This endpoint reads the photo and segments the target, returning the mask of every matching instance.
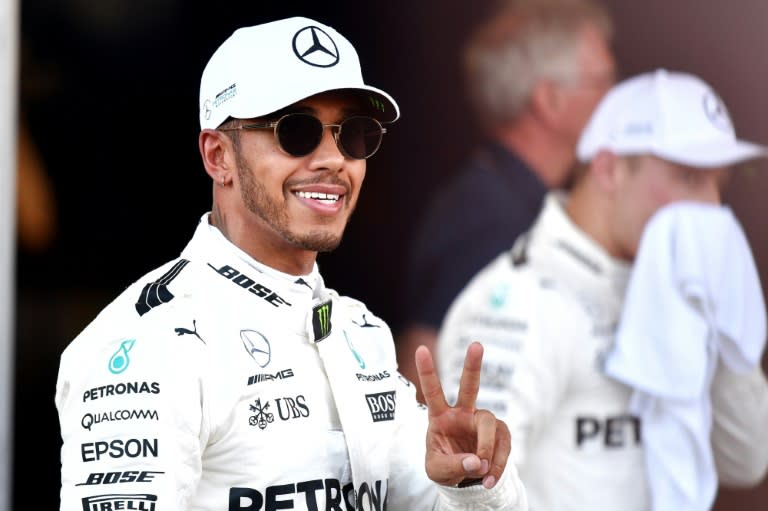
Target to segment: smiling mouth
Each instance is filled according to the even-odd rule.
[[[334,204],[340,200],[341,196],[338,194],[334,194],[318,192],[312,192],[298,191],[293,193],[298,197],[308,199],[316,200],[324,204]]]

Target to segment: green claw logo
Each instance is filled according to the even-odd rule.
[[[332,302],[328,301],[313,307],[313,316],[312,320],[315,342],[319,341],[325,338],[330,334],[332,326],[331,322]]]

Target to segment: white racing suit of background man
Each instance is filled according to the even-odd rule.
[[[550,194],[533,229],[517,241],[512,250],[499,256],[472,280],[452,305],[441,330],[437,351],[438,366],[448,400],[455,396],[458,383],[454,375],[461,365],[466,344],[476,340],[486,346],[477,407],[490,409],[510,426],[513,447],[511,454],[527,492],[531,511],[601,510],[646,511],[650,508],[643,453],[640,419],[627,414],[632,389],[604,375],[601,361],[611,347],[631,267],[613,258],[572,224],[564,212],[561,195]],[[767,460],[765,429],[768,422],[768,387],[761,369],[742,376],[733,373],[720,364],[712,388],[714,424],[711,438],[720,482],[728,484],[754,484],[763,476]]]
[[[496,487],[446,488],[431,482],[424,471],[427,410],[416,403],[414,386],[398,374],[390,328],[360,303],[325,289],[317,269],[301,279],[262,266],[226,240],[205,215],[180,258],[161,267],[133,284],[87,327],[63,353],[56,396],[63,439],[61,509],[66,511],[145,510],[264,510],[290,509],[318,511],[452,509],[525,510],[524,491],[511,464]]]

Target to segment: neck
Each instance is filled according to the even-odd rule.
[[[218,229],[228,240],[255,260],[280,272],[297,276],[306,275],[312,272],[318,252],[298,248],[278,236],[271,235],[258,237],[255,233],[270,232],[273,230],[259,218],[252,222],[248,222],[243,215],[230,215],[215,202],[210,217],[210,223]]]
[[[566,146],[557,135],[537,121],[530,114],[523,114],[514,124],[498,128],[492,134],[502,145],[513,152],[524,161],[548,188],[557,188],[563,186],[566,182],[568,173],[574,161],[574,148]]]
[[[566,205],[566,213],[575,225],[604,249],[613,257],[618,259],[621,255],[611,233],[612,212],[609,200],[588,177],[584,177],[573,187]]]

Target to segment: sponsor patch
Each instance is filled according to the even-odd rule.
[[[249,405],[249,409],[255,413],[249,419],[249,424],[252,426],[257,426],[263,431],[270,423],[274,422],[274,414],[269,411],[270,404],[268,401],[262,405],[260,398],[255,400],[254,404]]]
[[[385,379],[390,378],[390,374],[387,370],[379,373],[371,374],[356,373],[356,376],[359,381],[366,382],[373,382],[380,381]]]
[[[349,349],[354,356],[358,364],[361,369],[365,369],[366,367],[365,361],[356,349],[350,340],[345,329],[343,332]]]
[[[313,307],[312,318],[312,323],[314,335],[314,341],[317,342],[323,340],[330,334],[332,326],[331,323],[332,301],[327,301]]]
[[[136,341],[135,339],[129,339],[122,342],[116,352],[110,358],[108,367],[110,372],[114,374],[119,374],[125,371],[128,367],[130,363],[129,352],[133,347]]]
[[[366,400],[373,422],[389,421],[394,420],[396,404],[396,395],[395,391],[388,391],[384,392],[371,394],[366,394]]]
[[[76,484],[75,486],[105,485],[127,483],[147,483],[152,482],[157,474],[163,474],[166,472],[150,471],[134,471],[96,472],[90,474],[85,482]]]
[[[262,373],[256,374],[249,376],[248,381],[248,386],[255,384],[267,381],[280,380],[289,378],[294,376],[293,369],[288,368],[274,373]]]
[[[581,448],[590,443],[601,445],[606,449],[622,449],[641,445],[642,441],[641,434],[641,422],[638,417],[626,414],[607,417],[579,416],[575,417],[575,433],[576,447]]]
[[[94,400],[115,395],[132,394],[140,394],[145,393],[156,394],[160,394],[160,386],[158,382],[123,382],[115,384],[110,384],[89,389],[84,392],[83,397],[83,402],[90,400]]]
[[[255,330],[241,330],[240,335],[244,347],[253,360],[262,368],[266,367],[269,363],[271,359],[271,346],[267,338],[262,334]]]
[[[215,267],[209,263],[206,264],[219,274],[240,287],[261,298],[268,302],[272,305],[276,307],[283,305],[291,306],[292,305],[270,289],[263,285],[258,283],[253,279],[235,269],[228,265],[225,265],[220,268]]]
[[[306,403],[306,399],[304,395],[299,395],[292,397],[286,396],[274,399],[275,408],[271,410],[277,411],[277,417],[282,421],[286,421],[309,417],[310,411]],[[275,415],[273,411],[270,411],[272,402],[268,400],[262,402],[261,398],[257,398],[249,407],[250,411],[255,413],[249,419],[249,425],[256,426],[261,430],[265,430],[267,426],[275,421]]]
[[[222,104],[228,100],[236,96],[237,92],[236,84],[233,83],[229,86],[220,92],[215,96],[214,102],[214,106],[218,108]]]
[[[100,441],[81,444],[81,454],[83,462],[88,462],[97,461],[104,457],[108,457],[113,459],[117,459],[125,457],[130,458],[137,458],[158,457],[158,439],[133,439],[114,439],[110,441]]]
[[[156,507],[157,496],[149,494],[109,494],[86,497],[82,499],[83,511],[102,511],[125,510],[148,511],[155,511]]]
[[[318,501],[326,501],[323,509],[327,511],[344,509],[349,510],[356,509],[360,510],[383,511],[387,509],[388,480],[363,481],[356,490],[352,482],[343,483],[334,478],[308,480],[270,486],[259,489],[244,487],[231,487],[229,491],[228,511],[252,511],[286,509],[297,509],[318,510]]]
[[[149,420],[159,420],[158,414],[156,410],[133,410],[124,409],[107,412],[97,413],[86,413],[81,420],[82,427],[90,431],[93,425],[105,422],[118,421],[128,421],[144,419]]]

